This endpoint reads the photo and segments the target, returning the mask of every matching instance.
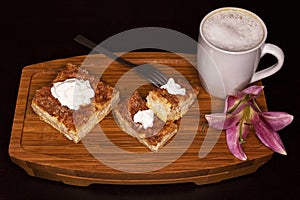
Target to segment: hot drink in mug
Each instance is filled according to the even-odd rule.
[[[243,89],[249,84],[267,77],[275,73],[282,67],[284,60],[284,53],[279,47],[265,42],[267,35],[267,29],[263,21],[255,14],[245,9],[229,7],[220,8],[211,12],[204,17],[200,25],[197,55],[197,66],[202,85],[207,92],[212,95],[224,99],[228,95],[234,95],[239,91]],[[271,54],[277,58],[277,63],[263,70],[257,71],[257,67],[261,58],[266,54]]]

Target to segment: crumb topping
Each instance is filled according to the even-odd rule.
[[[73,110],[67,107],[62,105],[51,93],[51,86],[45,86],[37,90],[32,102],[41,108],[50,115],[55,117],[69,129],[67,130],[72,130],[76,132],[76,128],[86,123],[90,118],[94,112],[103,107],[110,101],[113,95],[114,88],[110,86],[101,81],[97,83],[92,75],[89,75],[87,71],[81,69],[77,66],[72,64],[67,64],[65,69],[58,73],[57,77],[51,82],[53,83],[63,81],[70,78],[76,78],[90,81],[92,87],[95,91],[95,97],[91,100],[91,104],[82,106],[77,110]]]
[[[146,110],[149,108],[146,105],[146,101],[139,95],[137,91],[135,91],[130,97],[128,101],[128,110],[133,121],[133,116],[140,110]]]

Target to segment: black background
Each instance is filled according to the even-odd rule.
[[[300,199],[300,182],[299,149],[300,135],[298,126],[299,122],[299,89],[300,79],[296,70],[299,66],[299,39],[300,35],[297,27],[299,23],[299,11],[293,1],[226,0],[198,0],[164,1],[151,0],[147,1],[98,1],[94,0],[36,1],[27,0],[22,2],[14,1],[7,2],[1,5],[0,18],[0,48],[1,52],[0,83],[1,100],[0,109],[0,199],[130,199],[253,199]],[[62,183],[32,177],[28,175],[19,167],[9,160],[8,149],[20,77],[22,68],[28,65],[50,60],[88,54],[90,50],[76,43],[73,39],[76,35],[81,34],[96,42],[100,42],[113,35],[129,29],[152,26],[172,29],[185,34],[197,40],[200,21],[209,11],[224,6],[234,6],[248,9],[259,15],[265,22],[269,32],[267,42],[273,43],[281,47],[285,53],[285,62],[283,68],[276,74],[263,81],[269,111],[285,111],[295,116],[294,122],[279,132],[288,154],[284,156],[275,153],[272,159],[254,173],[214,184],[198,186],[191,183],[167,185],[152,185],[136,186],[114,185],[92,185],[88,187],[78,187],[66,185]],[[261,66],[268,65],[276,61],[271,57],[267,56],[261,61]]]

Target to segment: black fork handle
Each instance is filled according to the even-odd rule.
[[[101,53],[105,55],[110,58],[111,58],[124,65],[132,68],[138,66],[138,65],[128,61],[124,59],[109,51],[101,46],[100,46],[84,37],[80,35],[79,35],[74,38],[75,41],[91,49],[95,50],[99,53]]]

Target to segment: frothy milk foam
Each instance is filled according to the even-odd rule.
[[[234,51],[242,51],[250,49],[256,46],[263,40],[264,34],[264,30],[262,24],[253,16],[244,12],[236,10],[223,10],[212,15],[208,17],[203,25],[202,30],[204,35],[207,40],[215,46],[225,50]]]

